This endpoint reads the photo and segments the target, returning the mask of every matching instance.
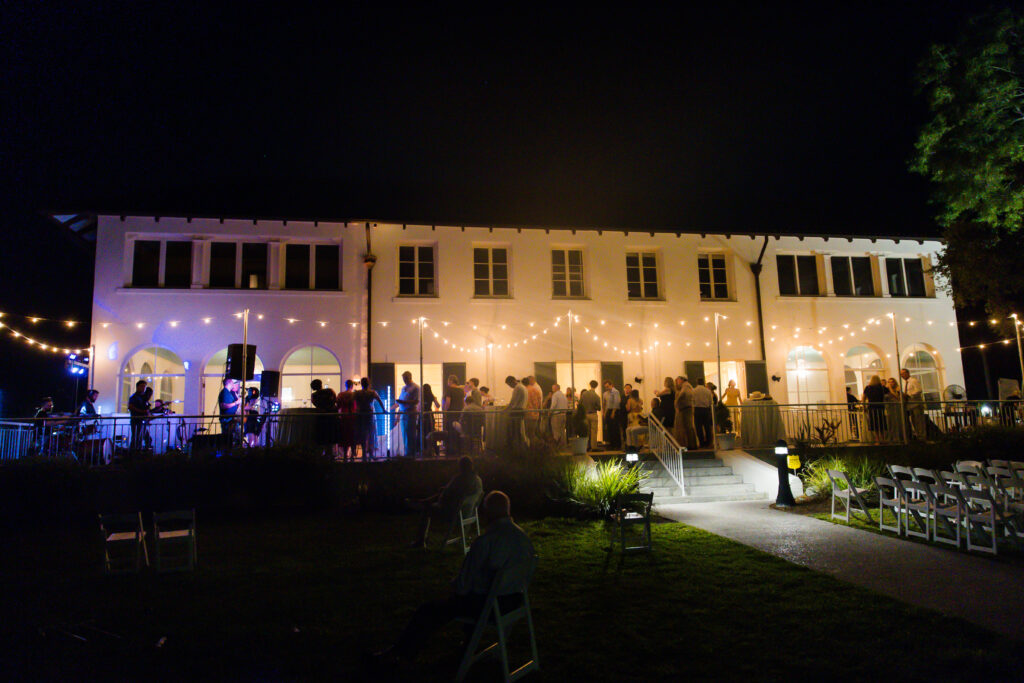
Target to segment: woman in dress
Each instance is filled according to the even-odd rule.
[[[887,389],[882,383],[878,375],[873,375],[864,390],[862,402],[867,405],[867,419],[872,441],[879,443],[883,441],[886,431],[885,396],[889,393]]]
[[[631,391],[626,403],[627,426],[626,431],[627,445],[637,447],[641,446],[640,439],[646,428],[641,422],[643,407],[643,402],[637,389]]]
[[[246,446],[251,447],[258,445],[259,434],[261,425],[259,414],[259,403],[260,393],[258,388],[251,386],[248,390],[248,395],[245,402],[244,411],[245,415],[244,430],[245,442]]]
[[[424,412],[423,418],[425,427],[424,434],[428,434],[442,428],[435,424],[435,416],[433,411],[442,407],[432,390],[431,385],[425,383],[423,386],[423,393],[422,404]]]
[[[742,399],[741,394],[736,385],[735,380],[729,380],[728,384],[722,399],[722,404],[728,408],[734,432],[739,433],[740,429],[740,423]]]
[[[886,437],[888,441],[898,442],[901,438],[900,430],[901,394],[898,381],[894,378],[890,378],[886,386],[887,392],[885,396],[886,430]]]
[[[674,380],[670,377],[665,377],[662,389],[657,392],[656,396],[659,400],[660,413],[656,415],[666,429],[670,431],[673,429],[675,411],[674,407],[675,389]]]
[[[345,389],[337,395],[336,405],[339,416],[339,422],[338,443],[340,454],[343,460],[354,459],[356,442],[355,436],[356,432],[355,413],[356,409],[353,388],[355,383],[349,378],[344,384]]]

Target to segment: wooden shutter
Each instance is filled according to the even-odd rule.
[[[394,394],[396,382],[395,369],[395,363],[378,363],[370,363],[370,372],[369,377],[370,383],[370,387],[378,392],[384,400],[390,393],[392,400],[395,398]]]
[[[556,362],[534,362],[534,375],[541,390],[546,395],[550,392],[551,386],[557,382]]]
[[[744,361],[745,366],[746,388],[747,395],[756,391],[760,391],[766,394],[772,394],[769,390],[769,385],[765,361],[757,360]]]
[[[621,392],[623,385],[623,364],[620,362],[601,362],[601,382],[603,387],[603,381],[611,381],[614,387]],[[598,392],[603,394],[603,388],[599,387]]]
[[[704,370],[704,365],[703,361],[684,361],[684,375],[690,382],[690,383],[695,385],[699,378],[705,377]]]
[[[458,382],[460,386],[466,383],[466,362],[455,362],[451,363],[442,363],[442,378],[443,386],[447,386],[449,376],[454,375],[458,378]]]

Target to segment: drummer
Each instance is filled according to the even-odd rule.
[[[36,443],[37,453],[44,454],[49,446],[49,432],[47,420],[52,414],[54,405],[52,397],[44,397],[41,402],[40,406],[34,414],[36,434]]]

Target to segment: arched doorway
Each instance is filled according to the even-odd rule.
[[[885,374],[885,365],[880,353],[870,346],[864,345],[858,345],[847,351],[844,360],[844,376],[845,386],[851,389],[853,394],[860,398],[872,375],[879,375],[882,379]]]
[[[222,386],[222,381],[227,361],[228,350],[226,346],[216,353],[208,360],[203,369],[202,374],[203,400],[202,398],[203,414],[208,415],[220,413],[217,403],[217,398]],[[262,360],[257,354],[254,363],[254,380],[250,383],[258,386],[264,367]]]
[[[128,358],[122,367],[121,378],[121,394],[119,404],[119,412],[126,412],[128,399],[135,391],[135,382],[145,379],[154,390],[154,399],[160,399],[166,404],[173,404],[173,410],[180,411],[185,397],[185,370],[184,363],[173,351],[157,346],[148,346],[138,350]]]
[[[311,407],[310,398],[310,384],[313,379],[320,379],[326,388],[331,388],[337,392],[341,386],[341,364],[329,350],[311,345],[299,348],[286,357],[281,367],[281,399],[282,407]]]
[[[828,402],[830,398],[827,364],[823,355],[817,350],[809,346],[798,346],[788,353],[786,363],[787,385],[788,392],[787,403],[792,404],[798,404]]]

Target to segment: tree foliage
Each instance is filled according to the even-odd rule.
[[[930,180],[940,223],[944,226],[947,248],[936,267],[960,305],[983,303],[995,314],[1016,309],[1024,297],[1024,270],[1020,261],[1024,239],[1024,41],[1024,17],[1008,10],[975,18],[955,45],[934,45],[920,68],[919,83],[928,100],[932,116],[919,134],[910,168]]]

